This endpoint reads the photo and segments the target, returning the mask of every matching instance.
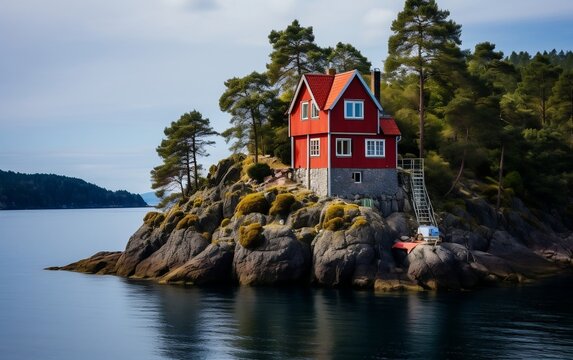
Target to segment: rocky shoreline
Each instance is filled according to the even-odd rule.
[[[152,212],[147,214],[142,225],[130,238],[124,252],[100,252],[89,258],[61,267],[53,267],[48,270],[65,270],[96,274],[110,274],[171,284],[207,285],[220,284],[262,286],[295,285],[329,287],[349,287],[382,291],[406,289],[469,289],[501,282],[522,282],[570,269],[573,262],[573,234],[555,218],[549,216],[539,219],[518,200],[500,213],[481,198],[464,199],[464,205],[441,215],[440,230],[445,237],[440,245],[420,245],[408,254],[391,247],[400,236],[413,234],[414,225],[412,216],[405,212],[394,212],[384,218],[378,210],[340,199],[320,198],[296,184],[285,180],[259,185],[247,181],[242,175],[242,163],[235,158],[222,160],[208,178],[208,186],[195,194],[185,203],[173,207],[164,213]]]

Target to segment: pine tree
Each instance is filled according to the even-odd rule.
[[[461,26],[448,19],[449,11],[445,10],[440,10],[434,0],[406,0],[403,11],[399,13],[397,19],[392,22],[392,30],[394,34],[389,38],[388,47],[388,57],[385,63],[385,69],[391,78],[412,72],[416,73],[419,81],[419,98],[418,102],[419,120],[419,149],[420,157],[424,157],[424,138],[425,106],[424,102],[425,92],[425,85],[440,57],[444,59],[450,52],[455,51],[460,43]]]
[[[184,114],[176,121],[164,129],[164,135],[166,136],[156,150],[159,156],[163,159],[163,163],[151,170],[152,188],[156,190],[156,194],[160,199],[168,201],[175,197],[186,198],[199,188],[200,172],[202,168],[198,158],[208,156],[206,147],[215,144],[209,138],[218,134],[211,128],[209,118],[204,118],[200,112],[195,110]],[[177,187],[179,194],[173,192]]]

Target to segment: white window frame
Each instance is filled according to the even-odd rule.
[[[345,100],[344,103],[344,115],[345,119],[358,120],[363,120],[364,118],[364,100]],[[356,115],[356,106],[360,104],[361,113],[360,115]],[[348,113],[347,110],[349,105],[351,105],[352,113]]]
[[[339,157],[351,157],[352,155],[352,139],[350,138],[336,138],[336,156]],[[348,153],[341,153],[337,150],[339,150],[338,146],[339,142],[348,142]]]
[[[309,155],[312,157],[319,157],[320,155],[320,139],[318,138],[313,138],[315,139],[310,139],[309,144]]]
[[[309,117],[309,103],[308,101],[304,101],[302,102],[301,103],[301,120],[307,120]]]
[[[311,107],[310,105],[311,113],[311,118],[314,119],[318,119],[319,117],[319,109],[317,105],[314,101],[311,101]]]
[[[353,179],[354,183],[362,183],[363,175],[362,171],[353,171],[351,177],[352,175],[352,181]],[[357,175],[359,176],[356,176]]]
[[[373,157],[378,158],[384,158],[385,156],[385,139],[365,139],[365,156],[371,158]],[[380,143],[381,143],[382,154],[377,154],[376,151],[378,149],[375,144],[374,147],[374,154],[369,154],[369,146],[368,146],[370,142],[375,143],[373,144]]]

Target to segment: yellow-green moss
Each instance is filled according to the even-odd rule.
[[[342,218],[344,215],[344,205],[339,203],[335,203],[337,204],[332,204],[328,206],[325,212],[325,216],[323,222],[326,223],[331,220],[335,218]]]
[[[241,226],[239,229],[239,242],[242,247],[249,249],[253,249],[259,246],[263,240],[263,228],[261,224],[257,223],[253,223],[245,226]]]
[[[153,227],[160,227],[163,222],[165,219],[165,214],[161,213],[154,217],[154,218],[151,225]]]
[[[352,229],[356,229],[367,225],[368,223],[366,217],[362,216],[358,216],[356,217],[355,217],[351,227]]]
[[[229,225],[230,221],[230,219],[228,218],[224,218],[221,223],[220,225],[221,227],[225,227]]]
[[[197,215],[191,214],[187,214],[177,223],[176,228],[178,230],[185,229],[197,225],[199,219]]]
[[[259,192],[246,195],[239,203],[236,208],[236,213],[239,215],[245,215],[256,212],[256,213],[267,214],[269,209],[269,205],[268,202],[262,193]]]
[[[203,203],[203,199],[200,197],[198,197],[194,199],[193,204],[193,208],[201,207]]]
[[[280,215],[284,216],[288,215],[291,210],[292,205],[296,202],[295,198],[292,194],[288,193],[279,193],[276,197],[269,211],[269,215]]]
[[[160,214],[159,212],[151,211],[152,212],[148,212],[144,217],[143,220],[146,225],[152,225],[156,217]]]
[[[343,218],[339,217],[335,217],[323,223],[323,228],[327,230],[336,231],[343,229],[345,227],[345,223]]]

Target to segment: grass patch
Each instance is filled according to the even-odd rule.
[[[269,211],[269,215],[278,215],[285,216],[289,214],[293,205],[295,204],[296,200],[293,194],[287,193],[279,193],[276,197]]]
[[[180,220],[178,222],[176,226],[176,230],[186,229],[190,227],[198,225],[197,224],[199,219],[197,215],[191,214],[187,214]]]

